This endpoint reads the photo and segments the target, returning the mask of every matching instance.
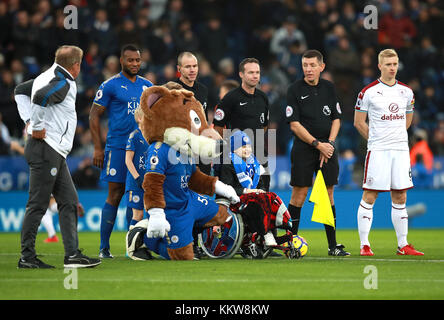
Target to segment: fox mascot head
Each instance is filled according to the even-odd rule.
[[[175,150],[186,156],[191,157],[197,156],[211,158],[218,156],[218,144],[223,141],[220,135],[208,125],[202,106],[192,92],[182,89],[181,85],[173,82],[169,82],[162,86],[153,86],[144,90],[140,101],[140,107],[144,114],[141,126],[142,134],[149,143],[165,143]],[[153,208],[164,208],[166,204],[163,192],[164,175],[146,173],[144,179],[143,186],[144,192],[144,205],[146,210]],[[216,178],[206,175],[197,168],[193,175],[189,178],[188,185],[189,189],[201,194],[214,194]]]
[[[158,142],[164,142],[180,152],[189,156],[198,156],[208,158],[214,158],[219,155],[220,145],[223,141],[221,136],[212,128],[208,124],[206,120],[204,110],[201,105],[192,92],[182,89],[180,85],[170,82],[163,86],[155,86],[145,89],[141,97],[141,107],[145,116],[142,125],[142,131],[145,138],[149,143]]]

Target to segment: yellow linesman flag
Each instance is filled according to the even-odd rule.
[[[319,170],[316,177],[309,200],[310,202],[314,203],[313,215],[312,216],[312,221],[320,223],[329,225],[335,228],[335,225],[333,213],[329,197],[325,183],[322,172],[323,171]]]

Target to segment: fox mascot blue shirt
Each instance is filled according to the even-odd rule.
[[[143,222],[147,230],[143,236],[146,247],[165,258],[175,260],[194,260],[192,228],[194,224],[204,227],[210,227],[223,224],[229,217],[226,206],[217,204],[210,196],[217,194],[226,198],[232,203],[239,203],[239,198],[233,188],[221,182],[215,177],[209,176],[201,172],[198,166],[194,161],[200,157],[211,158],[218,158],[217,147],[222,139],[218,133],[208,125],[202,106],[192,92],[182,89],[169,89],[165,86],[154,86],[145,90],[142,95],[140,104],[144,114],[142,129],[143,135],[150,145],[148,149],[146,168],[143,185],[144,193],[144,207],[150,219]],[[134,254],[133,236],[127,236],[127,250],[130,257]]]

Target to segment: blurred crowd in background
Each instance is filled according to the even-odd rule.
[[[343,163],[351,169],[346,171],[348,184],[354,185],[353,173],[360,174],[367,144],[353,126],[354,105],[359,91],[378,77],[377,55],[380,50],[389,47],[394,48],[400,56],[398,79],[413,88],[416,98],[414,118],[409,134],[412,150],[412,169],[427,173],[434,169],[433,157],[444,156],[444,38],[441,33],[444,29],[444,0],[376,0],[372,1],[330,0],[83,0],[0,0],[0,154],[15,154],[9,147],[10,142],[23,139],[23,125],[12,96],[16,85],[36,76],[52,64],[56,48],[64,43],[80,46],[84,51],[82,71],[78,79],[78,126],[72,156],[86,157],[80,165],[94,172],[88,157],[92,156],[93,148],[88,121],[89,111],[96,91],[101,82],[120,71],[119,52],[121,46],[132,42],[141,48],[142,64],[140,74],[156,84],[162,84],[177,77],[176,62],[178,53],[190,50],[199,58],[199,80],[209,88],[209,106],[211,111],[217,104],[219,87],[225,79],[238,79],[238,64],[244,57],[255,57],[261,61],[261,76],[260,88],[268,95],[271,107],[269,129],[277,129],[277,155],[288,155],[291,133],[285,119],[286,89],[291,82],[302,78],[301,55],[307,49],[318,49],[324,54],[326,69],[321,76],[335,83],[343,113],[343,121],[337,144]],[[378,10],[378,29],[365,29],[365,5],[374,5]],[[68,5],[76,6],[78,15],[78,29],[66,29],[64,8]]]

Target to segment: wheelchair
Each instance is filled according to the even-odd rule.
[[[228,210],[230,216],[222,226],[209,228],[204,229],[198,236],[200,246],[203,251],[209,258],[216,259],[228,259],[233,257],[238,254],[245,258],[254,259],[266,259],[274,249],[278,250],[283,252],[284,256],[290,259],[299,259],[301,256],[299,249],[294,247],[293,240],[293,235],[291,231],[291,223],[289,214],[285,206],[276,194],[272,194],[279,199],[278,217],[274,216],[274,221],[279,221],[279,223],[274,222],[274,227],[266,229],[273,235],[274,240],[272,245],[268,245],[263,232],[258,232],[257,223],[253,223],[251,217],[250,212],[247,208],[248,197],[241,197],[241,204],[237,206],[230,206]],[[282,236],[277,236],[277,229],[284,229],[286,233]],[[218,204],[229,205],[225,199],[217,199]],[[265,211],[265,215],[272,215],[275,213]],[[253,200],[255,196],[251,195],[249,198]],[[271,206],[266,206],[269,210]]]

